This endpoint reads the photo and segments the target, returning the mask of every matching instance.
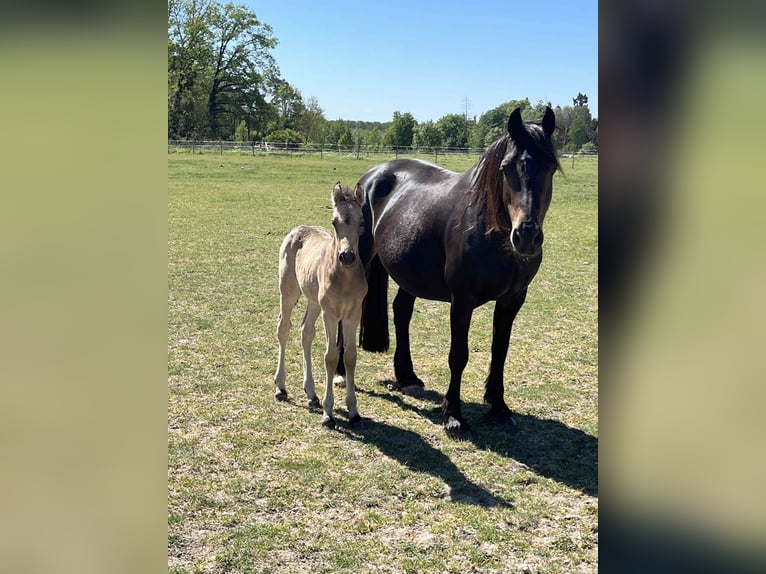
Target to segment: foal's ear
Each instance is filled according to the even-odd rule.
[[[364,197],[362,187],[357,183],[354,189],[354,195],[356,202],[360,205],[362,205]]]
[[[335,185],[332,192],[331,197],[333,204],[339,201],[343,196],[343,191],[340,180]]]
[[[514,141],[518,142],[527,134],[523,124],[520,107],[516,107],[510,115],[507,126],[507,130],[509,135]]]
[[[543,130],[547,137],[551,136],[555,128],[555,114],[549,106],[547,106],[542,121],[542,126]]]

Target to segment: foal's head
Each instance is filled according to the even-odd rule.
[[[361,187],[357,185],[353,191],[342,187],[340,182],[336,182],[332,192],[333,213],[332,218],[332,224],[335,231],[338,261],[344,267],[351,267],[357,260],[358,244],[363,221],[362,208],[363,196]]]
[[[543,240],[542,224],[552,198],[553,177],[556,170],[560,168],[551,137],[555,128],[555,115],[549,106],[540,122],[523,122],[519,107],[510,114],[507,126],[507,134],[492,144],[477,165],[472,186],[476,192],[486,196],[489,220],[488,231],[509,233],[510,244],[515,252],[524,257],[533,257],[541,252]]]

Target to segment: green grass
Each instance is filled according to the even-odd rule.
[[[437,406],[448,382],[448,305],[418,299],[411,327],[413,362],[430,391],[420,399],[389,392],[381,382],[392,377],[392,354],[360,353],[357,369],[359,410],[365,420],[358,431],[347,428],[342,398],[335,397],[340,426],[332,432],[320,427],[320,413],[307,407],[301,386],[300,322],[305,304],[295,309],[287,359],[289,402],[273,400],[278,306],[277,251],[284,235],[297,224],[329,225],[330,190],[337,180],[352,186],[368,166],[386,159],[339,157],[169,154],[168,565],[170,572],[516,572],[595,572],[597,568],[597,158],[564,159],[565,176],[556,175],[554,199],[545,224],[545,260],[515,324],[506,369],[506,400],[518,419],[516,429],[498,428],[483,422],[482,385],[489,364],[492,303],[475,311],[470,337],[470,357],[463,384],[464,414],[473,427],[473,440],[453,441],[442,430]],[[320,321],[312,357],[321,395],[323,339]],[[476,157],[439,157],[441,164],[462,172]]]

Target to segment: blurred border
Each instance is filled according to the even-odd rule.
[[[764,252],[763,143],[766,54],[763,4],[744,2],[643,1],[631,3],[601,2],[599,18],[600,184],[600,333],[600,572],[766,572],[766,515],[761,486],[766,483],[762,450],[766,435],[759,406],[764,403],[766,374],[761,361],[766,313],[762,295],[766,270]]]
[[[161,4],[57,2],[29,3],[9,2],[0,9],[0,68],[3,82],[0,110],[0,310],[0,379],[3,399],[0,403],[0,498],[0,572],[166,572],[166,324],[167,320],[166,7]]]

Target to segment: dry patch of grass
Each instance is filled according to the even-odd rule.
[[[597,568],[597,305],[596,158],[566,164],[568,179],[557,177],[554,202],[546,223],[546,259],[516,322],[506,369],[506,400],[516,414],[516,428],[499,428],[483,421],[482,384],[488,370],[492,305],[476,310],[470,337],[471,353],[463,384],[464,413],[475,431],[472,441],[453,441],[440,428],[439,404],[447,383],[448,305],[418,299],[412,325],[413,360],[429,391],[421,399],[389,391],[384,384],[392,375],[392,356],[361,352],[357,369],[360,412],[365,419],[360,429],[347,428],[343,400],[335,400],[341,425],[334,432],[320,428],[320,413],[308,407],[302,392],[299,323],[304,307],[297,307],[287,358],[289,402],[277,403],[273,396],[278,305],[276,254],[284,233],[297,224],[329,225],[329,193],[336,180],[352,185],[373,160],[254,157],[169,155],[168,530],[168,564],[170,572],[594,572]],[[322,335],[314,344],[314,372],[321,375]],[[449,167],[464,170],[476,159],[459,157]]]

